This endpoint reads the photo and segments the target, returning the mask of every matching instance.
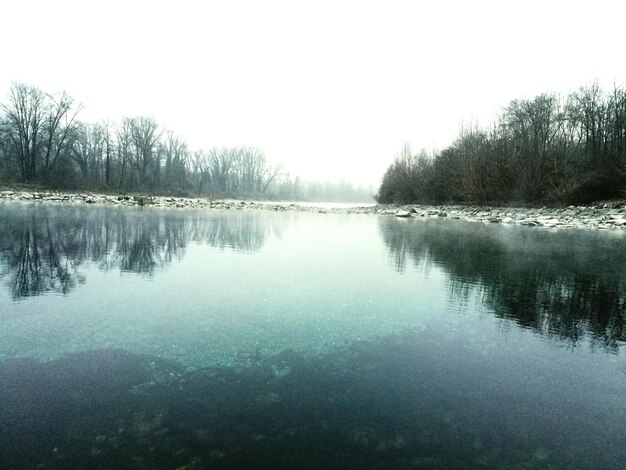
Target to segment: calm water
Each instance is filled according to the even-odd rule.
[[[0,465],[4,468],[335,468],[339,469],[472,468],[622,468],[626,458],[626,331],[626,233],[594,231],[555,231],[447,220],[400,220],[388,217],[250,211],[224,212],[13,204],[0,204]]]

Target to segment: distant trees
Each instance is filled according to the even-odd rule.
[[[337,182],[319,181],[304,181],[297,177],[292,178],[285,176],[277,186],[275,192],[276,196],[283,200],[311,202],[341,202],[366,203],[373,202],[373,196],[376,188],[363,185],[355,185],[346,180],[341,180]]]
[[[464,130],[450,146],[432,155],[408,153],[405,146],[384,175],[378,194],[378,202],[537,202],[541,201],[564,202],[580,202],[606,198],[623,197],[626,190],[626,90],[616,87],[609,93],[604,92],[595,84],[580,89],[564,98],[553,94],[542,94],[533,99],[512,101],[503,111],[491,130],[475,128]]]
[[[220,148],[213,148],[206,152],[197,152],[194,156],[194,166],[199,174],[199,187],[211,193],[230,196],[239,195],[244,196],[267,195],[270,185],[278,180],[282,175],[282,165],[271,165],[261,149],[254,147],[224,147]]]
[[[118,124],[106,122],[87,123],[76,120],[80,109],[66,92],[54,96],[27,84],[13,83],[10,89],[7,102],[0,104],[0,179],[69,187],[95,187],[186,194],[205,192],[223,196],[266,197],[283,176],[282,165],[271,164],[261,149],[254,147],[238,147],[191,151],[183,139],[160,125],[154,118],[145,116],[125,117]]]

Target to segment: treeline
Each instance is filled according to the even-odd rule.
[[[0,182],[22,182],[69,188],[107,188],[115,190],[187,194],[210,193],[226,196],[266,196],[273,183],[277,183],[282,174],[282,165],[270,163],[261,149],[253,147],[215,148],[207,150],[191,150],[182,138],[160,126],[152,117],[126,117],[117,123],[103,122],[93,123],[81,122],[78,118],[81,108],[68,93],[50,94],[30,85],[15,82],[10,89],[7,102],[0,104]]]
[[[434,203],[459,202],[463,203],[550,202],[556,203],[579,202],[626,197],[626,89],[615,86],[611,92],[605,92],[595,84],[580,89],[564,97],[556,94],[542,94],[533,99],[512,101],[503,111],[490,129],[473,128],[463,130],[449,148],[428,155],[425,151],[414,153],[407,144],[386,171],[376,199],[382,203],[398,203],[411,202]]]
[[[287,175],[276,188],[276,195],[280,200],[317,202],[373,202],[375,191],[374,187],[366,185],[356,185],[344,179],[337,182],[319,181],[304,181],[297,177],[291,178]]]

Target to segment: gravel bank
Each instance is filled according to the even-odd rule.
[[[418,205],[375,205],[345,208],[317,207],[313,205],[291,203],[253,202],[199,198],[136,196],[121,195],[117,196],[88,193],[66,193],[53,191],[37,192],[5,190],[0,192],[0,201],[10,201],[114,205],[119,206],[141,206],[201,209],[243,210],[302,211],[324,213],[343,213],[388,215],[403,218],[427,218],[434,217],[465,220],[472,222],[512,224],[558,229],[577,228],[612,229],[626,230],[626,201],[601,203],[588,206],[572,206],[560,208],[529,208],[446,205],[440,206]]]

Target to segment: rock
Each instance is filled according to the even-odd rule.
[[[154,204],[154,198],[145,196],[134,196],[133,199],[138,205],[142,206]]]
[[[514,219],[508,216],[506,217],[505,217],[500,221],[503,223],[513,223],[514,221]]]
[[[394,213],[395,217],[404,218],[410,217],[410,212],[401,209],[397,211]]]
[[[447,217],[447,213],[443,211],[441,211],[438,215],[438,217]]]
[[[536,221],[531,219],[530,220],[526,219],[528,220],[523,220],[519,223],[522,225],[529,226],[536,226],[540,224]]]
[[[498,217],[488,217],[487,220],[491,223],[498,223],[502,220]]]

